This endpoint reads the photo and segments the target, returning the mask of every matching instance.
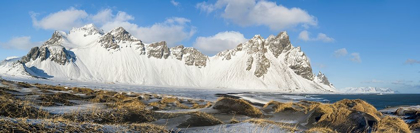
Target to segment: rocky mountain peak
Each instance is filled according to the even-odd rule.
[[[104,34],[103,30],[101,30],[98,28],[93,24],[88,24],[84,26],[79,28],[72,28],[72,30],[70,30],[70,34],[76,32],[87,32],[83,35],[85,36],[99,34],[101,35]]]
[[[165,41],[160,41],[162,42],[158,42],[150,44],[147,47],[147,52],[145,53],[149,54],[146,56],[150,57],[148,58],[153,57],[161,59],[162,57],[166,59],[168,58],[170,53],[166,43]]]
[[[309,80],[313,80],[314,78],[314,76],[312,72],[312,67],[311,67],[309,59],[307,57],[304,52],[301,51],[300,47],[294,47],[296,48],[292,48],[287,52],[284,61],[288,64],[291,69],[293,69],[296,74],[300,75],[304,78],[308,79]]]
[[[47,45],[61,45],[62,41],[63,35],[66,35],[66,33],[59,31],[55,31],[50,39],[45,42],[44,45],[44,46]]]
[[[289,37],[287,33],[287,31],[282,31],[284,32],[280,32],[276,37],[276,38],[280,38],[280,39],[284,38],[288,38]]]
[[[118,43],[124,42],[122,43],[129,42],[134,42],[138,44],[138,45],[142,45],[142,42],[136,38],[134,37],[122,27],[118,27],[118,28],[112,30],[100,38],[98,42],[101,43],[101,46],[107,49],[117,49],[119,48]]]
[[[331,86],[333,85],[329,82],[329,81],[327,77],[320,71],[319,71],[316,77],[317,81],[326,85]]]
[[[269,46],[269,50],[273,53],[276,58],[284,51],[289,51],[292,47],[291,43],[287,34],[287,32],[283,31],[285,32],[281,32],[275,37],[274,38],[272,37],[269,39],[267,39],[267,45]]]

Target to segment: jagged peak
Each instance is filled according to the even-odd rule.
[[[133,36],[127,31],[122,27],[118,27],[114,29],[105,34],[99,41],[100,42],[106,42],[108,43],[116,41],[118,42],[123,41],[131,41],[133,42],[138,41],[142,42],[141,41]],[[105,40],[107,41],[104,41]]]
[[[324,75],[320,70],[317,75]]]
[[[71,29],[70,33],[78,31],[86,31],[90,33],[88,34],[97,34],[95,33],[103,34],[103,30],[102,30],[98,28],[93,24],[91,23],[92,24],[88,24],[78,28],[72,28],[72,31]]]
[[[288,37],[287,31],[283,31],[281,32],[275,37],[280,38]]]
[[[264,39],[261,35],[257,34],[258,35],[253,35],[255,36],[251,39],[249,40],[263,40]]]
[[[62,31],[55,31],[50,39],[45,42],[44,42],[43,46],[50,45],[57,45],[61,44],[62,37],[66,35],[66,33]]]
[[[126,33],[130,34],[122,27],[118,27],[116,28],[115,28],[108,33]]]
[[[179,45],[177,46],[171,48],[184,48],[186,46],[182,45]]]

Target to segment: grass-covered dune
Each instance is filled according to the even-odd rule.
[[[396,110],[396,114],[404,115],[409,113],[415,120],[408,124],[399,118],[385,115],[368,103],[362,100],[352,100],[346,99],[333,103],[323,103],[308,101],[293,102],[285,103],[274,101],[269,102],[263,106],[253,105],[242,99],[222,97],[215,101],[209,101],[165,95],[143,93],[121,92],[109,91],[75,87],[56,86],[41,84],[31,84],[0,79],[0,132],[190,132],[241,132],[303,132],[312,133],[359,132],[410,132],[420,128],[420,110]]]

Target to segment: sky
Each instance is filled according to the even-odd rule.
[[[203,1],[177,0],[142,1],[83,1],[79,0],[65,1],[38,1],[22,0],[20,1],[0,1],[0,8],[0,60],[13,56],[25,56],[31,47],[39,46],[45,41],[49,39],[55,30],[68,31],[73,27],[79,27],[91,23],[107,32],[116,27],[123,27],[133,35],[146,43],[165,41],[171,46],[182,45],[196,48],[210,56],[220,51],[232,48],[258,34],[265,38],[271,35],[276,35],[282,31],[287,31],[294,46],[299,46],[310,59],[314,74],[320,71],[326,75],[338,90],[348,87],[378,87],[389,88],[404,93],[420,93],[420,45],[418,40],[420,36],[420,1],[416,0],[397,1],[393,0],[377,0],[367,1],[357,0],[329,1],[307,0],[207,0]]]

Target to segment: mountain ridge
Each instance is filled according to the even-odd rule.
[[[358,94],[389,94],[400,93],[397,91],[395,91],[389,88],[370,87],[348,87],[341,90],[343,93]]]
[[[236,48],[223,51],[211,57],[203,54],[197,49],[181,45],[169,48],[165,41],[146,44],[133,36],[122,27],[118,27],[106,33],[90,24],[79,28],[74,28],[68,33],[56,31],[51,38],[39,47],[32,48],[27,55],[18,60],[24,67],[41,70],[51,78],[89,81],[121,83],[129,83],[145,85],[160,85],[229,88],[264,89],[271,89],[286,92],[334,92],[335,88],[324,75],[318,77],[313,74],[309,60],[300,48],[292,45],[286,32],[281,32],[276,36],[272,35],[265,39],[259,35],[256,35],[245,43],[238,44]],[[10,70],[0,69],[0,73],[11,74]],[[8,68],[4,65],[0,67]]]

